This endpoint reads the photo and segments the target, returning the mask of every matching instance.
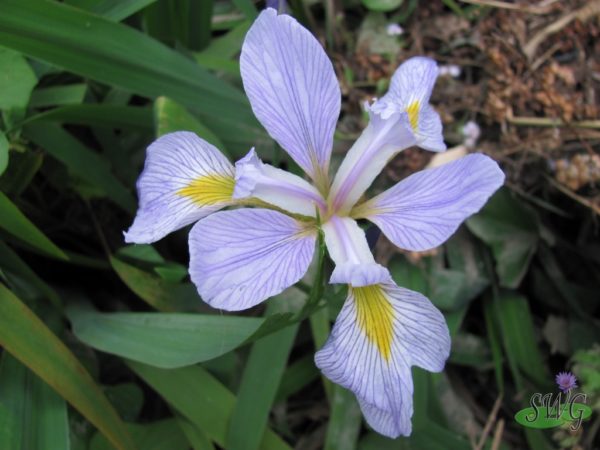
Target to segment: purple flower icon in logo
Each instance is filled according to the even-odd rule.
[[[561,372],[556,375],[555,380],[560,390],[566,393],[572,389],[577,387],[577,381],[576,376],[569,372]]]

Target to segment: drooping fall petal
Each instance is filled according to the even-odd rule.
[[[247,309],[281,292],[301,279],[308,267],[314,254],[317,232],[315,228],[307,228],[307,225],[279,212],[265,209],[239,209],[216,213],[200,221],[192,228],[189,239],[190,255],[190,275],[202,299],[215,308],[233,311]]]
[[[219,150],[193,133],[189,132],[176,132],[162,136],[151,144],[147,149],[145,167],[137,182],[139,201],[139,207],[133,224],[125,234],[125,241],[132,243],[152,243],[172,232],[198,220],[230,204],[234,186],[234,173],[233,166]]]
[[[391,281],[385,283],[349,289],[348,296],[326,344],[315,356],[316,364],[329,379],[352,391],[356,396],[366,420],[375,431],[392,438],[411,433],[411,418],[413,411],[413,384],[410,367],[415,365],[433,372],[442,371],[450,350],[449,332],[443,316],[423,295],[397,286]]]

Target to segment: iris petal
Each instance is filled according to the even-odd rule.
[[[160,137],[148,147],[144,169],[137,182],[139,201],[139,207],[133,224],[125,234],[125,241],[132,243],[152,243],[174,231],[198,220],[230,204],[234,186],[234,173],[233,166],[219,150],[193,133],[189,132],[175,132]]]
[[[414,145],[433,151],[442,151],[446,149],[443,139],[441,121],[436,111],[428,104],[438,71],[436,63],[429,58],[417,57],[408,60],[399,67],[393,77],[388,93],[369,107],[370,121],[367,127],[345,157],[333,181],[330,197],[335,210],[344,215],[355,204],[392,157],[401,151]]]
[[[318,209],[324,211],[326,207],[325,202],[317,189],[307,181],[291,173],[263,163],[252,149],[246,156],[236,163],[236,181],[233,198],[238,199],[253,197],[278,207],[289,212],[306,216],[315,217]]]
[[[504,175],[496,162],[483,154],[472,154],[450,163],[414,174],[355,209],[352,213],[354,217],[366,218],[375,223],[394,244],[403,249],[414,251],[424,251],[440,245],[448,239],[465,219],[479,210],[489,198],[504,183]]]
[[[268,8],[261,13],[247,34],[241,52],[240,67],[245,90],[255,114],[269,133],[320,186],[326,179],[335,128],[340,109],[341,94],[332,64],[319,43],[310,32],[289,15],[278,15],[274,9]]]
[[[411,427],[413,383],[410,367],[414,365],[435,372],[442,371],[450,350],[449,332],[442,314],[421,294],[399,287],[391,282],[356,288],[349,288],[349,294],[326,344],[315,356],[315,363],[329,379],[354,392],[359,402],[362,411],[369,425],[378,432],[392,438],[410,434]]]
[[[316,242],[316,230],[307,228],[305,224],[276,211],[261,209],[239,209],[220,212],[198,222],[191,230],[189,239],[190,255],[190,275],[204,301],[216,308],[233,311],[247,309],[281,292],[301,279],[311,262]]]
[[[390,276],[387,269],[376,263],[371,252],[364,232],[352,218],[332,216],[322,227],[328,252],[336,265],[330,279],[330,283],[342,283],[354,286],[363,286],[389,280]]]

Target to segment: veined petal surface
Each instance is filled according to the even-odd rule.
[[[326,177],[333,141],[333,135],[340,110],[341,94],[332,64],[319,43],[312,34],[289,15],[278,15],[274,9],[268,7],[258,17],[247,34],[242,47],[240,62],[241,73],[245,90],[255,114],[269,133],[316,182]]]
[[[231,311],[247,309],[281,292],[301,279],[308,267],[314,254],[317,232],[315,228],[309,229],[307,225],[279,212],[265,209],[238,209],[229,211],[218,212],[198,222],[191,230],[189,239],[190,255],[190,275],[202,299],[213,307]]]
[[[370,113],[371,119],[367,127],[347,153],[338,170],[333,181],[329,197],[333,208],[336,213],[342,215],[347,214],[368,188],[393,156],[399,152],[416,144],[414,135],[410,128],[407,114],[396,113],[392,118],[383,119],[376,114]]]
[[[348,217],[342,217],[332,216],[322,227],[326,245],[330,256],[336,265],[330,279],[330,283],[346,283],[356,287],[368,285],[390,280],[390,275],[388,270],[375,262],[367,241],[365,233],[354,220]]]
[[[233,195],[234,200],[253,197],[278,207],[289,212],[306,216],[315,217],[317,209],[324,211],[326,207],[325,201],[317,189],[307,181],[296,175],[264,163],[260,160],[253,149],[235,164],[235,173],[236,182]]]
[[[423,57],[414,57],[403,63],[394,74],[388,93],[367,108],[370,116],[370,121],[367,127],[345,157],[333,181],[330,196],[334,209],[344,215],[355,204],[392,157],[402,150],[415,145],[431,151],[442,151],[446,149],[443,139],[441,119],[428,102],[438,73],[437,64],[432,59]]]
[[[230,204],[234,186],[234,167],[218,149],[191,132],[175,132],[160,137],[148,147],[144,169],[137,182],[139,201],[139,207],[133,224],[125,234],[125,241],[131,243],[152,243],[174,231],[198,220]]]
[[[357,208],[352,213],[354,217],[366,218],[375,223],[394,244],[403,249],[414,251],[424,251],[440,245],[448,239],[465,219],[479,210],[489,198],[504,183],[504,175],[496,162],[483,154],[472,154],[444,165],[419,172],[410,176]]]
[[[410,367],[414,365],[435,372],[442,371],[450,351],[450,341],[449,332],[443,316],[423,295],[397,286],[391,282],[349,289],[348,297],[337,319],[331,334],[323,348],[315,356],[315,363],[330,380],[354,392],[367,422],[375,431],[392,438],[411,433],[413,383]]]
[[[443,141],[441,121],[436,111],[428,104],[439,70],[436,63],[433,59],[425,57],[413,57],[401,64],[392,77],[389,91],[372,105],[371,111],[385,120],[392,118],[397,114],[407,114],[410,126],[415,136],[416,143],[419,147],[433,151],[444,151],[446,147]]]

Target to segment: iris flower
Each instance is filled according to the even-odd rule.
[[[125,234],[127,243],[151,243],[180,228],[195,222],[189,236],[190,275],[204,301],[216,308],[231,311],[249,309],[301,280],[312,261],[320,228],[330,256],[336,265],[329,282],[347,284],[348,295],[325,346],[316,353],[315,362],[326,377],[355,393],[368,424],[379,433],[392,437],[411,434],[412,392],[411,365],[435,372],[442,371],[450,350],[449,332],[443,316],[424,295],[397,286],[386,268],[376,263],[357,219],[366,219],[377,225],[392,243],[405,250],[422,251],[438,246],[451,236],[464,219],[478,211],[505,178],[495,161],[476,153],[442,166],[416,173],[369,200],[362,200],[365,192],[393,155],[413,145],[436,153],[445,150],[440,118],[428,102],[438,73],[435,61],[420,56],[408,60],[394,73],[388,94],[367,106],[371,121],[347,154],[334,177],[329,176],[334,131],[340,110],[341,95],[332,64],[316,39],[294,19],[269,8],[261,13],[248,32],[242,47],[240,63],[244,88],[256,116],[268,132],[306,173],[309,180],[262,162],[253,149],[233,166],[219,150],[189,131],[163,135],[148,147],[144,170],[137,183],[140,205],[133,224]]]

